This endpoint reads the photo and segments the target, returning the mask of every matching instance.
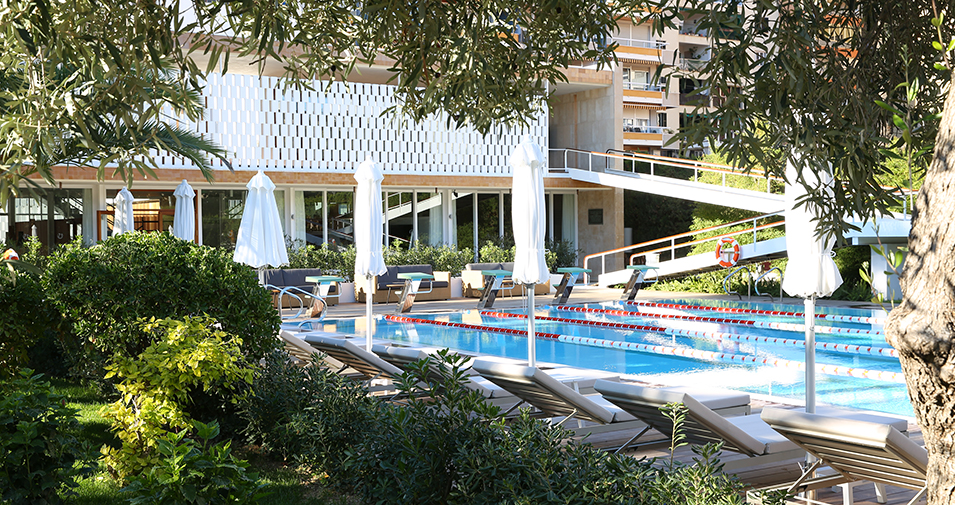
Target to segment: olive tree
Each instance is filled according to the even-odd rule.
[[[470,126],[486,134],[503,125],[523,125],[539,114],[555,83],[566,79],[563,69],[579,61],[611,62],[614,48],[607,37],[631,0],[612,5],[601,0],[470,0],[148,0],[129,2],[10,0],[0,11],[0,202],[27,177],[37,173],[52,183],[54,165],[69,164],[95,167],[101,179],[109,162],[117,176],[129,182],[137,175],[153,175],[154,163],[148,155],[150,149],[199,148],[186,154],[210,180],[213,175],[204,157],[209,154],[226,160],[224,152],[172,127],[177,115],[196,120],[202,112],[197,102],[187,99],[202,91],[203,77],[212,71],[225,72],[233,65],[278,66],[288,85],[309,86],[316,80],[346,80],[369,64],[387,65],[400,105],[393,111],[416,121],[442,111],[451,127]]]
[[[713,41],[711,58],[700,72],[701,94],[709,94],[714,108],[681,133],[684,142],[722,139],[722,151],[741,167],[756,161],[783,177],[785,161],[805,162],[816,171],[831,170],[836,182],[832,198],[815,191],[809,198],[823,232],[840,235],[851,227],[843,218],[851,213],[871,220],[899,204],[891,189],[879,185],[885,158],[902,158],[914,172],[905,186],[924,169],[924,182],[915,200],[907,255],[901,277],[904,301],[891,312],[886,328],[888,342],[898,349],[908,388],[929,454],[928,497],[929,504],[955,504],[955,277],[955,231],[950,227],[955,210],[955,101],[950,53],[954,46],[952,25],[948,20],[955,4],[931,0],[822,2],[803,0],[729,2],[713,0],[691,0],[674,2],[655,2],[651,17],[657,28],[674,25],[689,16],[700,16]],[[661,77],[681,77],[678,66],[671,66],[660,72]]]

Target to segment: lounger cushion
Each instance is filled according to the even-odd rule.
[[[597,380],[594,388],[602,395],[628,412],[655,427],[670,424],[660,417],[659,408],[669,403],[682,403],[688,408],[688,420],[699,425],[699,429],[688,422],[686,426],[694,430],[686,435],[691,438],[699,433],[700,441],[724,440],[730,449],[748,454],[759,455],[767,454],[767,444],[776,440],[761,440],[748,434],[702,404],[686,393],[661,389],[643,387],[635,384],[619,383]]]
[[[851,410],[828,406],[821,406],[816,408],[816,414],[829,417],[836,417],[873,423],[886,424],[890,425],[900,432],[904,433],[908,431],[908,422],[904,419],[860,411]]]
[[[715,411],[745,406],[749,405],[751,399],[749,394],[712,388],[703,388],[688,386],[679,386],[663,388],[669,391],[678,392],[689,394],[695,399],[708,408]]]
[[[889,424],[868,422],[854,419],[849,419],[810,414],[804,412],[767,407],[763,409],[760,417],[771,426],[826,438],[836,441],[877,447],[887,445],[915,469],[923,473],[927,470],[928,460],[927,451]]]
[[[761,454],[771,454],[796,449],[797,445],[775,430],[758,416],[754,415],[745,415],[725,419],[737,428],[756,439],[766,446]]]

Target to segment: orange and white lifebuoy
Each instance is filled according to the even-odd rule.
[[[740,257],[740,246],[734,238],[728,237],[723,237],[718,241],[716,249],[716,256],[719,261],[719,265],[725,268],[729,268],[736,265]]]

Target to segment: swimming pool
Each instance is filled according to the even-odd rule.
[[[804,335],[802,306],[689,299],[680,299],[651,302],[609,302],[556,307],[540,306],[536,309],[537,360],[628,374],[639,380],[668,385],[706,385],[780,397],[800,402],[804,400]],[[866,409],[907,416],[913,416],[897,355],[884,339],[884,312],[859,309],[817,307],[816,328],[817,402]],[[471,311],[452,314],[385,316],[378,320],[375,339],[527,359],[526,322],[522,311]],[[324,320],[322,330],[364,336],[363,319]]]

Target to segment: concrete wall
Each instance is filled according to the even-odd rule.
[[[620,85],[621,71],[619,67],[614,70],[614,84],[611,86],[558,96],[553,103],[552,115],[549,124],[550,148],[574,148],[604,153],[607,149],[622,149],[623,143],[622,119],[623,115],[623,91]],[[578,211],[578,248],[584,250],[581,259],[586,255],[623,246],[623,190],[608,188],[599,190],[579,190]],[[623,268],[622,254],[608,258],[608,270]],[[600,212],[603,224],[588,224],[591,210]]]

